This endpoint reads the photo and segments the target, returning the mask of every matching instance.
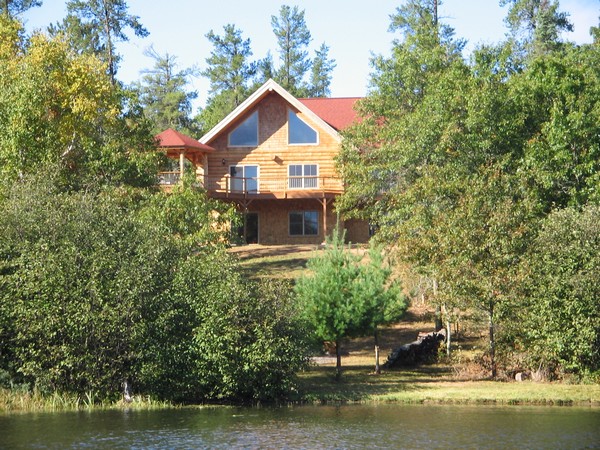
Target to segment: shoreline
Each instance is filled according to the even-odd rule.
[[[137,394],[133,402],[127,403],[121,400],[114,402],[95,403],[72,394],[51,394],[29,393],[0,389],[0,415],[28,413],[113,410],[146,410],[188,407],[267,407],[274,406],[386,404],[413,405],[518,406],[571,407],[600,408],[600,384],[572,384],[561,382],[466,380],[445,378],[435,371],[440,368],[428,366],[417,368],[386,371],[379,375],[372,375],[368,366],[349,366],[344,369],[341,382],[334,381],[334,366],[314,366],[299,375],[299,390],[287,399],[280,402],[251,404],[239,402],[212,402],[182,405],[164,401],[159,401]]]

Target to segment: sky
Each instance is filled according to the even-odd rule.
[[[389,55],[393,38],[400,37],[388,31],[390,16],[404,0],[300,0],[294,1],[272,0],[168,0],[128,0],[129,13],[138,16],[150,34],[147,38],[136,38],[129,29],[130,42],[117,43],[117,51],[124,56],[116,77],[126,83],[131,83],[140,79],[142,70],[152,67],[154,61],[143,53],[151,44],[158,53],[174,55],[179,69],[194,67],[203,70],[212,48],[205,35],[211,30],[222,36],[225,24],[233,24],[242,31],[242,36],[251,40],[252,60],[263,59],[270,50],[276,67],[278,63],[276,40],[271,28],[271,16],[278,16],[281,5],[297,6],[305,11],[305,20],[312,37],[309,56],[325,42],[330,48],[329,57],[335,60],[337,65],[332,74],[331,97],[352,97],[363,96],[368,92],[371,55]],[[467,39],[467,53],[478,44],[492,44],[502,40],[507,31],[504,21],[508,7],[501,8],[498,0],[445,0],[439,10],[440,19],[455,29],[456,37]],[[600,13],[600,0],[560,0],[561,10],[569,13],[575,28],[574,32],[563,35],[566,40],[582,43],[591,42],[589,27],[598,25]],[[66,0],[43,0],[43,6],[27,11],[22,17],[28,30],[43,29],[50,23],[60,22],[66,14]],[[201,76],[190,80],[190,89],[198,91],[197,108],[205,104],[209,82]]]

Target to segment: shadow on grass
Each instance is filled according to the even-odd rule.
[[[296,272],[305,270],[308,259],[299,257],[298,258],[280,259],[265,259],[253,261],[251,264],[247,263],[242,265],[243,271],[249,276],[270,276],[272,277],[277,275],[282,278],[287,278],[294,277]]]
[[[377,375],[372,372],[372,366],[342,366],[342,376],[339,381],[335,379],[335,367],[331,366],[312,367],[306,371],[300,374],[300,396],[302,400],[310,402],[358,402],[377,396],[402,392],[413,392],[430,389],[422,385],[448,380],[447,375],[451,372],[447,368],[436,366],[424,366],[416,368],[407,368],[386,370]]]

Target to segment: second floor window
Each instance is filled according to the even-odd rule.
[[[318,187],[318,168],[316,164],[297,164],[293,165],[288,165],[288,188],[293,189],[313,189]]]
[[[258,111],[255,111],[239,125],[234,130],[229,133],[228,141],[228,145],[232,147],[254,147],[258,145]]]
[[[230,190],[233,192],[237,192],[258,193],[259,177],[259,166],[255,165],[246,165],[244,166],[230,166]]]
[[[318,135],[316,131],[299,117],[294,111],[288,109],[288,144],[318,144]]]

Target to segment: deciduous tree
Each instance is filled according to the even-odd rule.
[[[0,174],[4,185],[29,173],[40,171],[47,164],[60,164],[69,183],[75,186],[94,177],[96,183],[146,185],[153,183],[157,170],[157,159],[151,133],[141,115],[141,111],[125,91],[112,85],[106,74],[104,65],[93,55],[75,55],[64,40],[58,37],[50,38],[43,34],[35,34],[30,38],[25,38],[20,24],[7,20],[2,16],[0,33],[9,39],[2,42],[0,86]]]
[[[596,373],[600,368],[600,288],[597,280],[600,269],[600,207],[591,204],[582,208],[572,207],[552,212],[545,220],[541,231],[528,255],[527,265],[523,267],[525,282],[521,285],[523,298],[522,307],[527,313],[522,316],[528,325],[523,328],[525,340],[524,348],[528,350],[528,359],[534,368],[543,367],[555,376],[565,372],[571,372],[583,377]]]

